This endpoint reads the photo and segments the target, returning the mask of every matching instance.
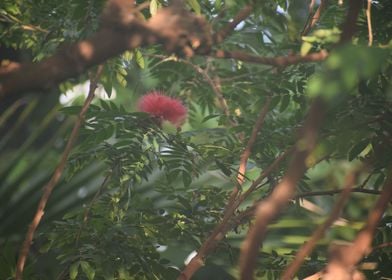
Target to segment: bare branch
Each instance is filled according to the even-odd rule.
[[[307,35],[310,31],[316,24],[319,20],[324,9],[326,8],[328,0],[321,0],[320,4],[317,9],[315,13],[313,15],[307,22],[301,34],[303,36]],[[313,1],[312,2],[314,5]]]
[[[346,178],[345,186],[341,193],[341,195],[339,199],[334,206],[329,216],[323,224],[319,225],[313,233],[311,237],[297,252],[294,259],[291,263],[285,270],[281,276],[281,279],[286,280],[292,279],[298,270],[305,259],[313,250],[317,243],[324,235],[327,229],[332,226],[335,220],[339,218],[340,213],[348,199],[351,192],[352,188],[356,182],[358,176],[358,172],[354,171],[349,173]]]
[[[368,0],[367,3],[366,15],[367,19],[368,31],[368,46],[372,46],[373,42],[372,21],[371,23],[371,10],[372,0]]]
[[[306,159],[316,144],[317,132],[320,126],[324,116],[324,105],[321,99],[316,99],[313,103],[304,125],[302,134],[297,143],[293,158],[282,181],[275,187],[271,195],[257,206],[255,224],[250,230],[245,241],[243,242],[241,250],[240,267],[240,279],[246,280],[253,279],[253,273],[257,258],[261,241],[265,239],[268,224],[273,220],[294,196],[295,188],[307,168],[306,163]]]
[[[69,155],[79,134],[79,130],[84,120],[84,117],[94,97],[94,93],[97,86],[98,81],[103,69],[103,65],[100,65],[95,76],[91,81],[88,97],[87,97],[76,121],[70,136],[59,163],[56,168],[49,182],[44,186],[42,195],[32,222],[30,224],[20,251],[16,268],[16,280],[22,280],[24,267],[35,232],[43,216],[46,205],[53,190],[59,181],[61,177]]]
[[[230,58],[251,63],[262,64],[280,67],[286,67],[290,65],[307,62],[316,62],[325,60],[328,56],[328,52],[324,50],[316,53],[312,53],[304,56],[296,55],[283,56],[273,57],[265,57],[249,54],[243,52],[237,51],[229,51],[219,50],[211,55],[217,58]]]
[[[221,109],[229,121],[231,126],[236,126],[237,124],[236,122],[232,120],[230,116],[230,112],[225,98],[223,94],[219,83],[211,78],[207,72],[207,70],[205,70],[199,66],[194,64],[187,60],[182,59],[181,62],[185,63],[185,64],[189,65],[203,77],[210,86],[217,98]]]
[[[367,221],[363,229],[358,234],[351,246],[338,246],[332,250],[331,257],[325,271],[323,279],[349,279],[355,271],[354,266],[365,256],[372,251],[371,245],[377,227],[389,203],[392,199],[392,170],[390,170],[380,196],[373,209],[369,214]]]
[[[347,14],[346,19],[342,27],[342,32],[339,44],[347,43],[347,42],[351,40],[352,36],[355,34],[356,30],[356,24],[360,9],[361,9],[362,1],[354,0],[349,0],[349,9]]]
[[[308,197],[314,196],[318,196],[333,195],[342,193],[344,189],[336,189],[334,190],[320,191],[308,192],[299,194],[295,196],[295,199],[303,198]],[[359,188],[361,187],[357,188],[355,188],[351,189],[351,192],[356,193],[362,193],[369,194],[380,195],[381,193],[381,191],[370,189]]]
[[[224,216],[221,222],[215,227],[213,231],[202,245],[197,254],[182,271],[178,279],[179,280],[189,280],[195,272],[204,264],[204,259],[209,252],[215,248],[217,244],[224,236],[225,232],[228,228],[227,225],[233,216],[235,209],[240,205],[236,203],[236,198],[239,192],[241,186],[244,181],[243,175],[246,170],[246,165],[257,137],[258,132],[260,131],[264,123],[265,118],[268,112],[271,98],[268,98],[260,113],[253,128],[251,136],[244,151],[241,155],[240,160],[240,165],[236,184],[231,194],[228,202],[224,211]]]
[[[219,43],[223,42],[224,39],[230,35],[238,24],[249,16],[253,10],[253,6],[251,5],[247,5],[242,9],[241,9],[231,22],[230,22],[224,27],[216,33],[215,33],[213,38],[215,43]]]

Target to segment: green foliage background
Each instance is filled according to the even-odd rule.
[[[198,56],[185,60],[164,53],[159,46],[132,50],[105,63],[101,84],[108,95],[116,96],[111,100],[96,100],[89,110],[78,142],[68,163],[66,173],[50,200],[42,226],[34,243],[25,274],[26,279],[175,279],[189,254],[198,248],[221,219],[229,195],[235,183],[240,156],[258,115],[269,96],[272,100],[265,124],[258,136],[248,163],[244,191],[276,157],[294,144],[312,98],[322,96],[329,104],[326,120],[320,133],[318,146],[309,159],[309,170],[298,186],[298,195],[312,191],[333,190],[342,187],[345,174],[365,161],[369,166],[360,176],[358,186],[373,190],[381,189],[392,158],[392,106],[391,61],[392,3],[387,0],[374,2],[372,12],[374,36],[373,47],[367,47],[367,23],[364,10],[360,14],[358,32],[351,45],[336,47],[347,6],[331,1],[316,27],[305,37],[300,36],[308,14],[306,1],[267,0],[256,4],[253,12],[219,48],[270,57],[327,50],[332,52],[326,62],[297,64],[282,68],[233,60]],[[36,207],[43,186],[54,170],[82,101],[82,97],[65,106],[58,103],[58,95],[87,79],[87,73],[61,84],[58,89],[40,96],[29,95],[1,106],[0,126],[0,279],[12,279],[18,248]],[[99,28],[99,16],[105,1],[5,1],[0,4],[0,45],[19,51],[22,60],[38,61],[52,55],[57,49],[92,35]],[[300,198],[292,202],[270,229],[268,237],[261,251],[256,279],[277,279],[296,251],[307,239],[318,224],[322,223],[333,206],[337,196],[315,196],[305,198],[319,206],[318,211],[311,211],[301,207]],[[317,272],[326,264],[329,243],[353,240],[378,196],[359,193],[353,193],[342,214],[342,223],[334,225],[298,273],[299,279]],[[181,99],[188,109],[188,120],[180,132],[166,123],[161,130],[146,114],[135,112],[136,99],[149,90],[163,90],[166,94]],[[240,246],[251,220],[247,219],[234,227],[207,260],[207,265],[195,275],[194,279],[231,279],[237,276],[237,265]],[[220,30],[248,1],[194,1],[187,1],[188,8],[206,17],[215,30]],[[391,246],[375,249],[363,262],[377,262],[376,268],[363,271],[369,279],[392,277],[392,272],[388,265],[392,261]],[[246,210],[254,201],[266,197],[284,173],[288,162],[283,162],[242,205],[238,213]],[[391,213],[389,208],[374,238],[374,246],[392,241]],[[227,102],[230,116],[225,115],[211,86],[197,68],[201,68],[212,80],[219,78],[221,90]],[[167,1],[153,0],[142,13],[146,20],[161,7],[167,5]]]

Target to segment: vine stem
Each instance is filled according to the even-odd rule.
[[[90,79],[90,86],[88,95],[79,114],[78,118],[75,123],[67,143],[60,160],[51,178],[43,188],[43,192],[33,219],[28,228],[26,235],[19,253],[16,269],[16,273],[15,280],[23,280],[23,272],[26,260],[37,228],[44,214],[44,210],[54,188],[59,181],[63,173],[67,160],[79,134],[80,128],[84,120],[84,117],[95,95],[94,95],[98,82],[103,70],[103,65],[99,65],[94,77]]]

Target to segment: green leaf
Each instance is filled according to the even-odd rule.
[[[123,75],[119,74],[121,73],[116,73],[116,78],[120,85],[125,88],[127,84],[127,82]]]
[[[93,280],[95,276],[95,270],[91,267],[89,263],[85,261],[81,261],[80,264],[83,271],[89,280]]]
[[[82,107],[83,106],[67,106],[69,107],[64,107],[60,109],[60,111],[68,115],[77,115],[79,114]]]
[[[351,161],[357,157],[368,145],[369,144],[369,140],[367,139],[365,139],[355,144],[350,150],[348,154],[348,160]]]
[[[146,68],[145,67],[145,61],[141,52],[137,49],[135,51],[134,49],[135,59],[135,60],[138,66],[142,69]]]
[[[129,51],[127,51],[123,53],[123,56],[124,60],[131,61],[133,57],[133,52]]]
[[[301,56],[303,56],[307,55],[312,48],[314,46],[310,43],[305,41],[301,46],[300,52]]]
[[[153,17],[157,12],[158,9],[160,5],[161,4],[157,1],[159,0],[151,0],[150,5],[150,13]]]
[[[200,15],[201,13],[201,9],[200,5],[197,0],[187,0],[187,4],[194,10],[196,14]]]
[[[279,110],[281,112],[282,112],[287,109],[287,108],[289,104],[291,99],[289,94],[285,94],[282,98],[281,100],[281,104]]]
[[[71,280],[77,279],[76,278],[78,274],[78,270],[79,268],[80,262],[75,262],[77,263],[73,263],[70,267],[69,272],[69,276]]]
[[[102,84],[106,93],[110,99],[112,93],[113,87],[113,82],[111,78],[109,79],[108,79],[104,82],[102,82]]]

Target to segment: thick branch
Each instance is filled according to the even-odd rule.
[[[20,93],[31,90],[44,90],[72,77],[76,77],[90,67],[101,63],[127,50],[146,45],[161,43],[168,52],[188,56],[192,56],[196,50],[200,53],[208,52],[212,39],[206,21],[202,18],[196,16],[177,6],[162,9],[147,22],[142,21],[135,16],[132,1],[118,0],[110,0],[102,15],[102,29],[90,38],[62,49],[52,56],[38,63],[22,64],[14,69],[0,72],[0,99],[9,94]]]
[[[243,244],[241,249],[240,268],[240,278],[245,280],[252,279],[258,253],[261,242],[266,237],[267,227],[294,196],[296,186],[298,182],[302,177],[307,167],[305,162],[308,156],[316,144],[317,132],[321,124],[324,114],[324,105],[321,99],[316,99],[313,103],[307,118],[305,122],[302,134],[297,143],[293,158],[282,181],[275,187],[271,195],[265,201],[261,202],[257,208],[256,213],[255,224],[250,230],[246,239]]]
[[[64,151],[57,167],[48,183],[44,186],[43,193],[39,202],[36,212],[27,232],[19,254],[16,270],[16,280],[22,280],[24,267],[35,232],[44,214],[45,207],[54,188],[60,180],[69,155],[79,134],[79,130],[84,120],[84,117],[94,97],[94,93],[97,86],[98,81],[103,69],[103,65],[99,66],[95,77],[91,80],[89,94],[79,114],[79,116],[74,126]]]
[[[362,5],[362,1],[354,0],[349,0],[349,7],[345,22],[343,24],[342,28],[342,32],[340,40],[340,44],[346,43],[351,40],[352,36],[355,34],[356,30],[356,24],[359,13]]]

